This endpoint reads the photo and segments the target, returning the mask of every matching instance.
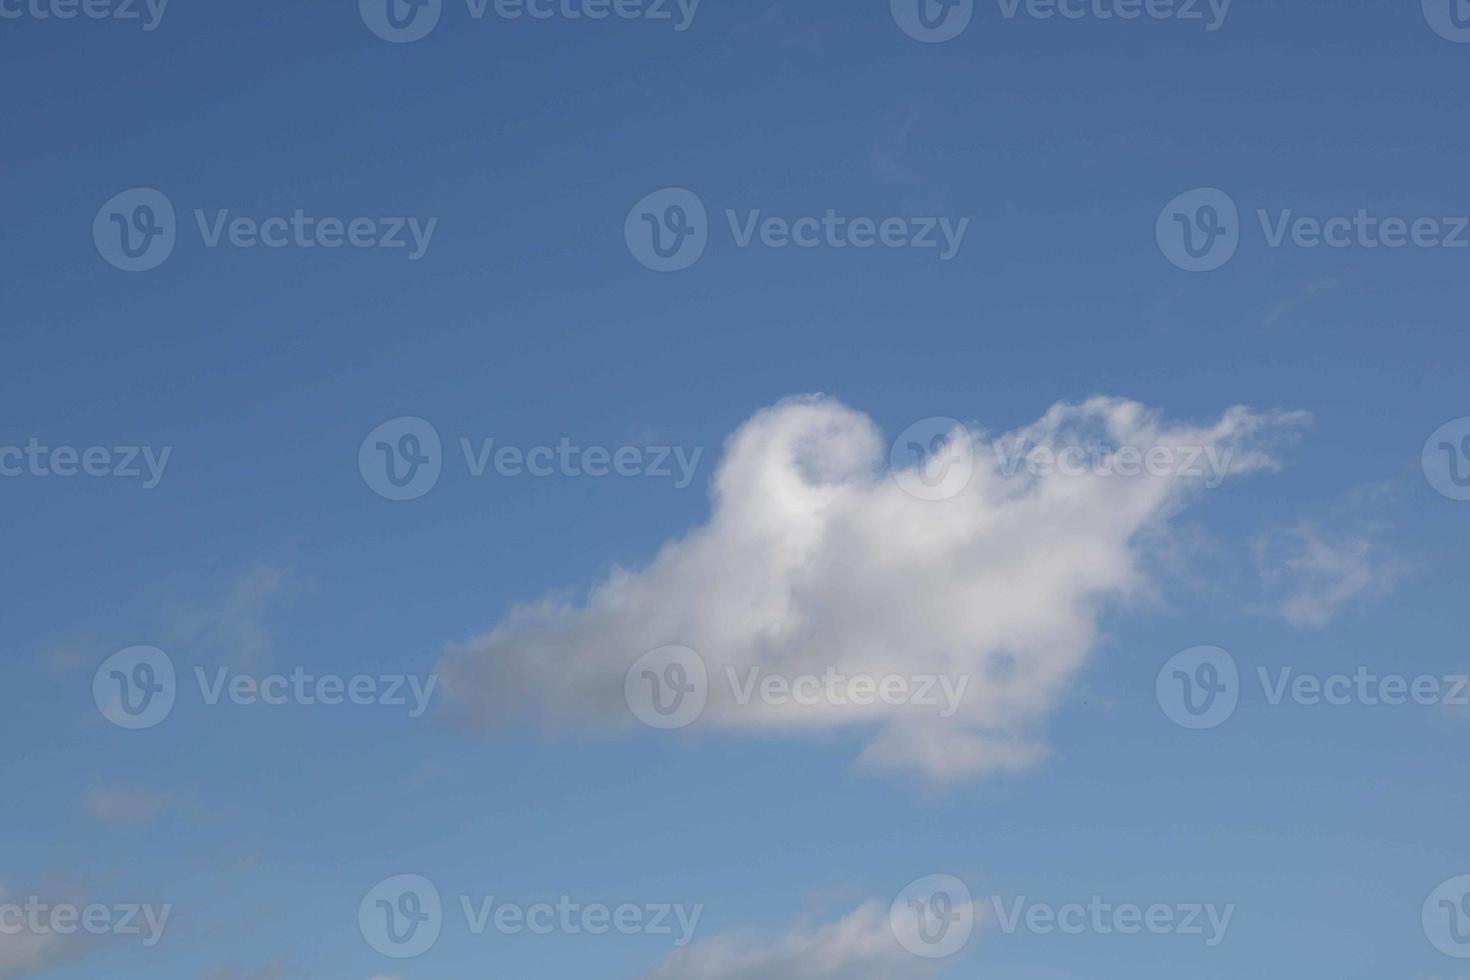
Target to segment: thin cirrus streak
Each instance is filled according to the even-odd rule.
[[[515,609],[489,632],[448,649],[439,668],[456,715],[484,727],[529,714],[553,727],[615,729],[633,723],[623,698],[624,675],[642,653],[669,643],[692,647],[709,666],[709,700],[699,725],[725,731],[800,733],[864,724],[874,729],[858,760],[863,765],[947,782],[1031,766],[1046,754],[1038,729],[1095,646],[1098,614],[1106,601],[1127,599],[1145,585],[1143,530],[1157,531],[1208,482],[1194,473],[1041,472],[1006,465],[1004,445],[1062,449],[1103,444],[1147,449],[1192,447],[1225,464],[1229,475],[1278,468],[1272,449],[1307,422],[1305,414],[1233,408],[1205,427],[1171,424],[1133,401],[1104,397],[1053,406],[1038,422],[996,440],[972,425],[952,434],[974,468],[964,486],[942,501],[911,494],[913,473],[884,466],[884,440],[870,418],[822,395],[790,398],[753,416],[729,438],[713,483],[709,522],[666,544],[645,568],[615,571],[577,602],[553,595]],[[969,678],[965,697],[954,717],[942,718],[909,705],[769,703],[736,697],[726,677],[746,677],[751,668],[786,674],[944,675]]]

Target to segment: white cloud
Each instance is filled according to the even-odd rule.
[[[890,929],[888,907],[876,901],[867,903],[834,924],[796,926],[769,943],[754,936],[715,936],[676,952],[643,980],[882,980],[926,976],[934,972],[936,964],[915,957],[901,947]]]
[[[34,973],[65,958],[68,952],[61,936],[51,933],[40,934],[23,931],[16,934],[0,933],[0,980],[10,980]]]
[[[1256,543],[1257,559],[1264,579],[1278,597],[1273,604],[1274,610],[1289,622],[1298,626],[1323,627],[1352,604],[1364,604],[1388,594],[1405,572],[1404,565],[1386,553],[1370,532],[1331,534],[1306,523],[1291,530],[1265,536]]]
[[[0,931],[0,980],[11,980],[32,975],[63,961],[82,954],[86,946],[74,938],[60,935],[54,932],[36,932],[23,928],[19,932]],[[24,904],[25,898],[9,891],[0,884],[0,903],[15,902]]]
[[[58,935],[23,932],[16,934],[0,934],[0,980],[10,980],[34,973],[64,958],[68,952]]]
[[[709,522],[666,544],[646,568],[614,571],[580,602],[555,595],[517,609],[488,633],[450,648],[439,667],[445,689],[462,716],[487,727],[530,712],[551,726],[613,728],[634,723],[623,697],[624,674],[644,652],[672,643],[697,649],[711,669],[710,699],[699,725],[732,731],[795,733],[863,724],[871,733],[861,763],[946,780],[1027,767],[1045,755],[1038,730],[1096,644],[1098,614],[1105,603],[1130,597],[1143,587],[1142,552],[1162,540],[1161,527],[1211,476],[1186,472],[1124,476],[1090,470],[1070,475],[1008,465],[987,433],[973,426],[962,435],[975,452],[974,474],[961,492],[947,500],[920,500],[906,492],[885,468],[886,445],[872,420],[826,397],[788,399],[748,420],[728,441],[713,486],[713,510]],[[1233,409],[1203,428],[1170,424],[1132,401],[1099,398],[1054,407],[1035,424],[997,440],[1002,446],[1031,445],[1055,452],[1093,444],[1170,449],[1182,461],[1195,449],[1211,453],[1228,474],[1276,467],[1269,447],[1306,421],[1302,415]],[[913,707],[739,705],[728,689],[724,670],[755,667],[790,675],[835,669],[849,675],[936,673],[971,678],[960,712],[947,721]]]

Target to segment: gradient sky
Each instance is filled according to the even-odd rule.
[[[649,976],[673,951],[662,936],[472,936],[452,915],[432,951],[400,962],[378,955],[359,932],[358,903],[380,880],[403,873],[427,875],[447,897],[703,904],[697,942],[733,935],[754,971],[783,980],[836,922],[932,873],[960,877],[978,899],[1235,904],[1227,939],[1214,949],[1189,936],[1035,935],[983,923],[940,978],[1443,977],[1470,972],[1426,937],[1420,906],[1440,883],[1470,871],[1465,835],[1470,707],[1268,704],[1255,672],[1451,675],[1470,670],[1463,620],[1470,504],[1436,492],[1420,461],[1432,432],[1470,414],[1469,248],[1272,247],[1256,214],[1440,221],[1468,215],[1464,88],[1470,53],[1434,1],[1236,0],[1215,31],[1206,20],[1041,18],[981,0],[966,31],[939,44],[906,37],[885,0],[702,0],[692,21],[473,18],[462,0],[446,0],[436,29],[410,44],[375,37],[355,3],[168,4],[160,20],[38,19],[33,1],[0,0],[6,230],[0,241],[0,446],[171,447],[163,478],[0,476],[5,684],[0,685],[0,892],[55,901],[171,904],[163,941],[42,942],[35,972],[59,980]],[[1311,414],[1270,448],[1279,465],[1188,494],[1144,523],[1130,543],[1137,580],[1075,601],[1098,618],[1079,663],[1030,728],[1044,752],[1024,767],[954,780],[856,765],[871,729],[584,731],[542,715],[556,692],[499,690],[526,709],[465,726],[440,689],[424,718],[390,706],[204,705],[192,669],[429,676],[523,604],[584,591],[711,520],[711,483],[732,433],[784,398],[820,393],[869,418],[886,443],[921,418],[950,417],[1003,434],[1096,394],[1138,401],[1172,425],[1210,425],[1232,407]],[[724,212],[784,217],[969,218],[959,250],[738,247]],[[426,249],[207,247],[192,213],[437,220]],[[506,445],[700,448],[693,478],[471,475],[460,438]],[[109,725],[93,703],[93,674],[112,653],[139,644],[165,649],[183,679],[173,715],[142,732]],[[1211,731],[1176,726],[1156,700],[1155,677],[1175,653],[1207,643],[1230,651],[1245,685],[1235,716]],[[99,253],[92,227],[106,201],[132,188],[157,188],[178,212],[175,250],[153,271],[121,272]],[[444,441],[439,482],[417,500],[388,501],[365,481],[358,450],[374,427],[401,416],[427,419]],[[707,250],[689,269],[658,274],[630,254],[624,227],[639,200],[664,188],[687,188],[707,209]],[[1240,212],[1234,257],[1208,273],[1178,269],[1155,233],[1166,204],[1197,188],[1219,188]],[[904,579],[856,544],[845,567],[903,609]],[[852,954],[823,978],[928,975],[924,959],[867,961]],[[1043,560],[1056,526],[1011,524],[1015,561]],[[658,975],[739,980],[709,948]],[[31,975],[17,939],[0,936],[0,979]],[[915,645],[972,639],[918,621]],[[663,600],[699,612],[705,592]],[[912,543],[917,529],[893,519],[892,539]]]

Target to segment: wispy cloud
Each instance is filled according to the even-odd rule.
[[[94,666],[99,653],[106,647],[97,637],[89,634],[74,634],[56,641],[42,649],[35,662],[37,668],[46,673],[59,674],[76,672]]]
[[[266,565],[256,565],[240,575],[221,594],[206,602],[177,606],[165,613],[165,634],[170,643],[188,646],[221,662],[241,667],[260,667],[270,663],[275,639],[269,625],[269,617],[276,604],[284,598],[287,587],[296,584],[284,570]]]
[[[1394,557],[1372,532],[1332,532],[1307,522],[1287,530],[1264,535],[1256,544],[1256,555],[1263,579],[1275,596],[1271,607],[1291,624],[1308,627],[1324,627],[1349,608],[1360,607],[1386,596],[1407,572],[1407,565]]]
[[[901,946],[891,931],[888,906],[872,900],[835,923],[794,925],[781,935],[767,940],[755,935],[716,936],[678,951],[642,980],[889,980],[924,977],[935,973],[935,964],[913,956]]]
[[[87,810],[96,818],[110,822],[139,823],[151,821],[169,808],[174,801],[168,796],[136,790],[112,789],[100,789],[92,792],[87,799]]]
[[[1347,612],[1363,608],[1388,595],[1413,569],[1413,563],[1394,551],[1387,533],[1389,528],[1382,517],[1398,489],[1391,482],[1357,486],[1340,501],[1307,519],[1262,533],[1252,544],[1258,573],[1268,592],[1267,608],[1294,625],[1321,628]]]
[[[0,980],[16,980],[39,973],[65,961],[81,955],[87,951],[88,944],[72,936],[63,936],[53,931],[37,932],[25,928],[22,923],[23,928],[0,930]],[[0,885],[0,903],[24,901],[24,897]]]
[[[908,161],[912,136],[920,121],[921,109],[918,104],[911,104],[889,117],[880,135],[869,148],[869,159],[873,172],[880,178],[892,180],[907,179],[913,175]]]
[[[1265,326],[1273,326],[1289,314],[1322,293],[1338,288],[1340,284],[1339,280],[1333,277],[1326,277],[1311,282],[1306,287],[1274,304],[1267,309],[1264,316]]]
[[[284,957],[272,961],[254,972],[248,973],[242,972],[239,968],[231,966],[223,967],[209,974],[206,980],[284,980],[288,977],[295,975],[290,969],[288,961]]]

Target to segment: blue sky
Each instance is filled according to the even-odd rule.
[[[0,689],[0,910],[4,901],[172,907],[162,940],[0,934],[0,977],[449,979],[468,976],[621,977],[1235,977],[1247,971],[1363,977],[1464,975],[1421,914],[1470,863],[1462,825],[1470,706],[1271,701],[1258,673],[1456,678],[1470,669],[1460,622],[1470,507],[1453,476],[1470,471],[1465,304],[1463,81],[1470,59],[1447,4],[1235,0],[1224,16],[1103,18],[1090,3],[1076,19],[980,1],[963,33],[932,44],[908,36],[886,1],[702,0],[690,19],[511,19],[446,0],[431,32],[405,44],[375,36],[355,3],[242,7],[172,0],[158,17],[56,20],[49,0],[0,3],[8,232],[0,241],[0,471],[6,677]],[[649,729],[624,700],[628,667],[666,644],[695,649],[718,687],[726,668],[971,675],[965,710],[942,724],[907,713],[740,705],[719,694],[688,728]],[[472,934],[458,899],[703,908],[693,943],[678,951],[668,935]],[[1004,929],[991,898],[1060,907],[1098,896],[1114,904],[1234,907],[1224,938]],[[427,706],[207,703],[194,673],[436,678]],[[1008,432],[1049,453],[1091,443],[1230,458],[1219,477],[1007,471],[994,446]],[[380,882],[405,873],[430,879],[445,900],[441,938],[417,958],[384,957],[363,934],[358,906]],[[139,645],[163,650],[178,673],[172,713],[140,731],[109,723],[91,693],[104,660]],[[962,880],[975,903],[973,934],[953,958],[927,959],[898,945],[889,906],[932,874]],[[1238,667],[1234,714],[1200,731],[1175,724],[1155,682],[1175,654],[1208,644]],[[770,245],[784,236],[767,218],[814,229],[829,212],[912,238],[968,221],[953,248]],[[135,188],[156,189],[173,211],[173,249],[149,271],[126,272],[107,230],[141,219]],[[677,202],[705,245],[678,271],[651,271],[637,231],[672,228]],[[1234,232],[1192,272],[1168,232],[1225,200]],[[387,500],[379,442],[402,468],[431,431],[440,441],[432,487]],[[362,224],[363,247],[322,247],[322,220]],[[1312,226],[1364,212],[1341,246],[1312,245]],[[86,472],[28,445],[106,450]],[[929,497],[952,453],[969,481]],[[243,246],[276,216],[284,247]],[[1394,218],[1428,243],[1384,245]],[[311,220],[310,249],[284,231],[296,212]]]

